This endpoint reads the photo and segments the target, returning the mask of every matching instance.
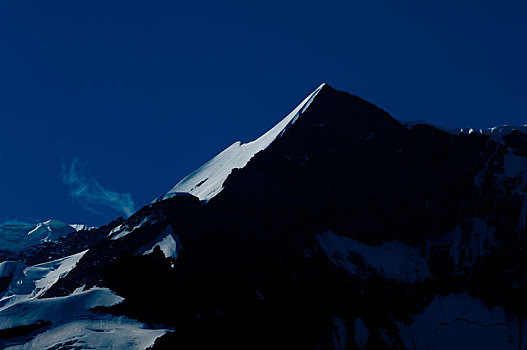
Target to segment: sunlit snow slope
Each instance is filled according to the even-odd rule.
[[[61,278],[65,276],[71,271],[86,252],[86,250],[76,254],[52,261],[32,266],[27,266],[19,262],[13,261],[5,261],[0,264],[0,278],[9,278],[10,282],[0,292],[0,311],[21,301],[39,298],[55,283]]]
[[[201,200],[209,200],[218,194],[223,189],[223,184],[233,169],[238,168],[243,168],[255,154],[265,149],[291,125],[295,122],[298,117],[306,110],[315,97],[325,84],[321,84],[318,88],[307,97],[290,113],[285,118],[263,135],[254,141],[247,143],[236,142],[198,169],[183,179],[168,192],[157,200],[163,200],[174,196],[178,193],[189,193],[197,197]]]

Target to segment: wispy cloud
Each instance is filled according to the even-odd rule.
[[[68,163],[63,160],[62,165],[62,180],[69,190],[69,194],[78,201],[88,210],[95,214],[103,216],[101,212],[104,208],[109,208],[123,213],[128,217],[136,210],[130,193],[120,193],[108,190],[102,187],[96,179],[92,175],[88,173],[86,166],[80,162],[78,158],[74,158]]]

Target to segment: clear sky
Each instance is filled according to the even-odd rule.
[[[137,209],[170,189],[179,180],[236,140],[250,141],[274,125],[322,82],[362,97],[382,107],[399,120],[424,120],[450,127],[462,126],[485,127],[500,124],[526,124],[527,91],[527,2],[521,1],[284,1],[65,1],[0,1],[0,222],[61,219],[67,222],[98,225]]]

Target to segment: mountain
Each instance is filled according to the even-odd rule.
[[[71,348],[89,346],[96,348],[195,348],[268,349],[527,349],[526,311],[527,273],[527,135],[524,127],[502,127],[486,130],[446,130],[421,123],[401,123],[370,102],[323,84],[266,134],[251,143],[235,143],[181,181],[167,193],[126,219],[119,219],[101,228],[69,234],[65,252],[42,245],[31,252],[42,260],[30,261],[23,252],[1,266],[2,300],[14,300],[0,307],[0,337],[7,348]],[[17,280],[30,286],[18,290]]]
[[[39,224],[17,223],[0,225],[0,249],[15,252],[19,252],[43,242],[47,242],[56,241],[60,238],[74,232],[91,229],[91,227],[79,224],[67,224],[59,220],[48,220]]]
[[[159,199],[167,199],[177,193],[188,193],[197,197],[201,200],[207,201],[212,198],[220,192],[223,184],[233,169],[243,168],[255,154],[266,149],[274,141],[284,133],[309,106],[312,101],[325,84],[322,84],[301,103],[288,115],[281,121],[257,140],[247,143],[236,142],[198,169],[183,179],[164,195]]]

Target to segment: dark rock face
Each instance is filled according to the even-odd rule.
[[[4,346],[7,340],[14,341],[19,340],[18,343],[23,344],[25,339],[27,339],[27,337],[31,337],[43,331],[48,326],[52,323],[40,320],[35,324],[24,325],[11,328],[10,329],[0,330],[0,346]]]
[[[255,156],[245,168],[233,172],[225,185],[225,189],[212,201],[219,206],[247,209],[305,212],[327,217],[327,228],[373,242],[395,239],[413,244],[449,231],[465,216],[474,212],[476,204],[474,194],[474,178],[492,152],[486,145],[488,137],[483,135],[452,135],[429,126],[417,126],[409,130],[378,108],[359,98],[325,87],[316,97],[314,102],[290,129],[267,150]]]
[[[107,286],[126,300],[103,311],[129,316],[154,327],[160,324],[175,330],[157,340],[155,349],[226,347],[230,348],[379,349],[420,348],[420,339],[427,334],[406,335],[419,320],[417,316],[442,296],[465,294],[505,311],[509,320],[519,320],[514,345],[522,349],[523,320],[526,312],[527,239],[525,234],[527,179],[527,135],[517,132],[497,138],[479,133],[453,135],[424,124],[409,129],[377,107],[357,97],[324,86],[304,113],[267,149],[257,154],[243,169],[235,169],[224,184],[224,190],[205,205],[193,196],[178,196],[145,207],[124,222],[119,222],[122,230],[100,238],[66,277],[60,280],[46,293],[46,297],[67,295],[80,286]],[[178,241],[178,259],[166,258],[158,247],[146,256],[139,252],[168,228]],[[458,348],[468,348],[467,338],[457,337]],[[482,324],[481,329],[488,334],[494,325]],[[438,329],[447,326],[435,314]],[[461,327],[480,323],[469,319]],[[425,277],[412,277],[419,268]],[[516,327],[502,322],[497,327]]]
[[[61,279],[46,292],[46,297],[66,295],[83,285],[87,288],[104,285],[103,274],[103,268],[121,256],[133,255],[159,235],[168,224],[178,224],[183,216],[192,217],[194,212],[201,208],[199,200],[191,195],[182,197],[175,197],[169,201],[165,201],[144,207],[120,225],[126,227],[131,231],[129,235],[119,239],[112,239],[116,236],[111,234],[111,230],[93,247],[85,254],[75,269],[71,271],[65,279]]]

